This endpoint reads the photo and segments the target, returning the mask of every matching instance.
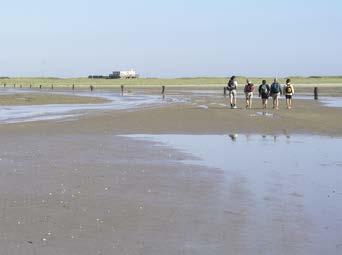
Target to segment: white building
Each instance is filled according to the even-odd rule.
[[[127,71],[120,71],[120,78],[127,78],[125,79],[132,78],[138,78],[139,76],[137,72],[133,69],[131,69]]]

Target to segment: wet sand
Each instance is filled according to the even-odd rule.
[[[241,133],[280,134],[305,133],[338,136],[342,136],[341,119],[342,108],[328,108],[317,102],[306,100],[296,100],[293,111],[282,109],[278,111],[268,110],[272,117],[260,115],[261,109],[246,110],[242,109],[232,110],[222,105],[227,101],[222,97],[200,96],[190,97],[187,103],[166,105],[138,110],[107,110],[94,112],[74,121],[60,120],[0,125],[0,167],[1,171],[0,186],[0,254],[276,254],[301,254],[302,250],[321,255],[320,244],[311,244],[307,234],[311,229],[310,220],[300,213],[296,215],[289,214],[282,206],[283,202],[302,210],[292,201],[268,201],[278,221],[272,221],[268,227],[259,231],[268,233],[250,240],[245,229],[258,233],[257,226],[250,222],[251,210],[255,205],[245,179],[237,173],[226,173],[220,169],[182,163],[192,156],[173,149],[156,147],[154,143],[129,139],[117,134],[152,133],[165,133],[220,134]],[[231,181],[228,186],[224,179],[228,175]],[[342,248],[335,246],[336,253]]]
[[[305,133],[342,136],[342,109],[324,107],[321,103],[308,100],[296,100],[294,108],[290,111],[284,109],[284,104],[279,111],[271,109],[265,111],[260,107],[249,110],[241,109],[233,110],[226,107],[224,99],[214,100],[203,98],[192,101],[196,104],[174,105],[167,107],[148,109],[141,111],[106,113],[106,117],[100,116],[94,116],[92,120],[84,120],[93,130],[108,131],[113,131],[119,133],[216,133],[220,134],[241,133],[287,134],[296,133]],[[260,102],[255,102],[255,105],[260,104]]]
[[[108,110],[96,111],[79,118],[78,121],[59,121],[52,124],[48,121],[0,125],[0,131],[10,129],[14,132],[24,129],[29,133],[32,128],[44,132],[64,132],[68,130],[74,130],[81,133],[92,133],[97,134],[104,133],[129,134],[143,133],[152,134],[172,133],[209,134],[229,134],[233,133],[266,134],[313,134],[333,136],[342,136],[342,108],[327,107],[319,101],[307,99],[295,99],[293,110],[287,110],[285,106],[285,99],[280,100],[280,110],[273,110],[270,101],[267,110],[262,109],[260,99],[255,97],[252,109],[245,110],[243,98],[238,100],[238,109],[231,109],[227,106],[228,98],[218,95],[196,95],[188,94],[183,96],[186,102],[178,104],[162,104],[158,107],[150,107],[131,110]],[[160,103],[164,100],[160,96]]]
[[[48,93],[39,93],[19,93],[0,95],[0,105],[6,106],[15,105],[35,105],[58,104],[83,104],[104,103],[109,101],[98,97],[83,96],[67,95]]]

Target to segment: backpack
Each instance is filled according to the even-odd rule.
[[[246,85],[246,92],[251,93],[249,92],[253,92],[253,84],[250,83]]]
[[[291,85],[287,85],[285,90],[287,94],[292,94],[293,93]]]
[[[271,93],[274,93],[275,94],[280,92],[280,85],[277,83],[273,83],[271,86]]]
[[[266,84],[262,84],[260,88],[260,90],[261,94],[265,95],[268,94],[268,89]]]
[[[228,85],[228,87],[227,87],[229,91],[235,90],[236,88],[236,84],[235,86],[234,80],[229,80]]]

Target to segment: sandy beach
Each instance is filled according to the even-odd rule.
[[[342,103],[342,14],[342,1],[93,1],[1,1],[0,121],[0,255],[342,255]],[[269,95],[267,107],[261,97],[265,100]]]
[[[107,109],[94,111],[71,120],[65,119],[6,124],[0,124],[0,195],[0,254],[7,254],[222,254],[339,254],[342,250],[342,240],[326,243],[320,236],[306,211],[305,195],[294,193],[285,199],[278,193],[282,186],[290,180],[269,179],[274,190],[262,200],[267,206],[265,211],[273,216],[267,225],[257,224],[258,220],[255,215],[257,201],[247,178],[237,170],[226,171],[220,168],[183,162],[196,159],[196,155],[167,146],[160,146],[157,142],[135,139],[121,135],[134,134],[190,134],[194,135],[215,134],[225,135],[234,134],[276,136],[288,136],[304,134],[338,138],[342,136],[341,120],[342,108],[327,107],[321,102],[308,99],[296,99],[293,111],[285,110],[283,98],[280,110],[261,110],[259,99],[255,99],[253,110],[245,110],[242,98],[237,102],[240,109],[232,110],[227,107],[227,99],[220,95],[200,94],[172,91],[165,97],[182,95],[184,102],[164,104],[160,95],[160,105],[123,110]],[[143,92],[157,95],[157,91]],[[340,201],[340,194],[335,201]]]
[[[155,95],[155,104],[149,107],[142,107],[133,109],[113,110],[107,109],[95,111],[85,116],[78,117],[77,121],[63,121],[55,123],[45,122],[20,123],[11,125],[0,125],[0,131],[9,129],[13,132],[25,129],[26,133],[33,129],[42,132],[58,130],[58,132],[70,132],[66,130],[84,133],[93,133],[97,134],[106,133],[124,134],[147,133],[159,134],[164,133],[188,133],[237,134],[241,133],[260,134],[309,134],[341,136],[342,132],[340,115],[342,111],[340,107],[327,107],[319,100],[314,100],[309,96],[304,99],[295,99],[292,111],[286,110],[284,97],[280,101],[280,110],[273,110],[271,98],[268,103],[268,109],[262,109],[260,97],[254,96],[253,109],[245,110],[245,103],[242,97],[238,99],[238,109],[233,110],[228,107],[228,97],[224,97],[219,90],[206,92],[203,88],[199,93],[195,93],[191,90],[175,90],[169,91],[164,100],[157,90],[134,90],[137,94]],[[101,99],[96,97],[96,92],[92,102],[88,98],[76,97],[75,102],[91,102],[100,103]],[[326,97],[331,97],[339,95],[341,88],[336,88],[335,93],[331,93],[331,89],[324,90],[322,94]],[[168,104],[163,103],[170,97],[184,100],[183,102]],[[302,90],[304,94],[309,94],[312,90]]]
[[[50,92],[36,93],[32,93],[28,92],[26,93],[21,93],[13,94],[11,93],[6,95],[0,95],[0,105],[6,106],[13,105],[35,105],[58,104],[82,104],[101,103],[109,102],[102,98],[81,96],[77,96],[58,94],[54,94]]]

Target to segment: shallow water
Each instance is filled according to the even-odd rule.
[[[37,92],[26,90],[16,90],[10,89],[6,90],[0,91],[0,95],[6,95],[16,93],[49,93],[66,95],[99,97],[111,101],[107,103],[91,104],[59,104],[37,105],[0,106],[0,123],[12,123],[32,121],[43,120],[48,120],[75,117],[85,114],[91,111],[117,109],[115,110],[126,109],[133,109],[143,107],[147,107],[183,101],[182,99],[176,96],[170,96],[165,99],[158,95],[134,94],[125,94],[123,97],[119,92],[99,91],[91,93],[89,92],[69,92],[63,91],[55,92]]]
[[[338,97],[324,97],[319,100],[326,106],[331,107],[342,107],[342,98]]]
[[[242,135],[233,134],[227,135],[130,135],[135,139],[142,139],[156,142],[156,146],[164,146],[171,147],[190,154],[199,159],[183,161],[187,164],[203,165],[208,167],[221,169],[225,171],[225,181],[227,189],[232,185],[232,179],[237,177],[245,181],[245,187],[251,195],[254,206],[247,209],[247,201],[241,201],[241,211],[249,211],[249,225],[245,226],[245,234],[252,242],[256,242],[255,237],[259,235],[270,240],[271,244],[282,243],[286,242],[300,254],[342,254],[342,161],[339,152],[342,147],[342,139],[314,136],[274,136]],[[273,231],[278,228],[279,232]]]
[[[171,103],[187,102],[191,101],[191,97],[184,95],[176,95],[178,94],[168,95],[165,99],[160,95],[137,94],[131,93],[125,94],[123,97],[120,93],[113,91],[99,90],[94,92],[84,91],[70,92],[72,91],[42,91],[22,89],[5,89],[0,91],[0,95],[5,95],[17,93],[48,93],[79,96],[96,97],[104,98],[111,102],[96,104],[54,104],[44,105],[0,106],[0,124],[5,123],[13,123],[33,121],[60,119],[80,116],[90,112],[90,111],[103,110],[109,110],[114,109],[118,110],[123,109],[133,109],[141,107],[148,107]],[[325,97],[320,99],[321,102],[328,107],[342,107],[342,98],[332,97]],[[222,97],[217,90],[216,96],[215,95],[215,91],[211,90],[207,91],[198,91],[194,90],[193,93],[198,96],[201,96]],[[301,95],[296,95],[295,99],[312,99],[312,97]],[[197,105],[198,108],[209,109],[208,105],[202,104]],[[239,99],[244,98],[242,94],[238,96]],[[223,103],[218,106],[227,107]],[[256,116],[262,116],[258,112]],[[257,100],[260,98],[256,98],[253,100]]]

